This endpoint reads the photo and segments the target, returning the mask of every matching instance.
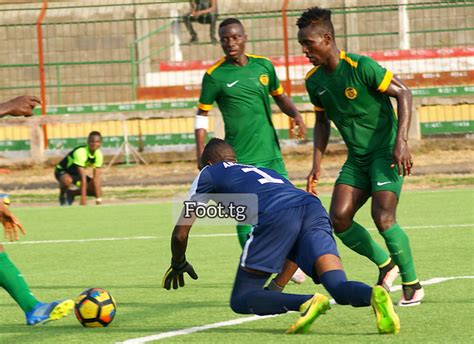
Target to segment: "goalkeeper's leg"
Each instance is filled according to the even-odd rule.
[[[239,267],[237,273],[231,297],[231,307],[234,312],[242,314],[250,314],[265,315],[286,313],[288,311],[298,311],[301,305],[313,297],[313,295],[305,295],[289,294],[263,289],[264,285],[270,276],[269,273],[246,269]]]

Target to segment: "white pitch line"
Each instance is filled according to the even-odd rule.
[[[254,315],[254,316],[231,320],[216,323],[200,326],[179,330],[167,332],[162,333],[145,337],[127,340],[123,342],[119,342],[116,344],[133,344],[144,343],[163,339],[180,335],[184,335],[207,330],[215,328],[237,325],[248,322],[270,318],[280,316],[278,315],[274,315],[260,316]]]
[[[70,243],[85,243],[90,242],[111,241],[144,240],[154,239],[159,238],[154,236],[139,236],[135,237],[129,237],[101,238],[79,239],[73,239],[51,240],[29,241],[8,242],[4,242],[1,244],[8,245],[14,245],[37,244],[47,244]]]
[[[118,237],[100,238],[78,239],[67,239],[51,240],[29,241],[7,242],[0,242],[0,244],[7,245],[14,245],[37,244],[47,244],[70,243],[85,243],[90,242],[113,241],[119,241],[138,240],[161,239],[168,239],[170,236],[137,236],[135,237]],[[236,236],[236,233],[216,233],[214,234],[200,234],[190,235],[190,237],[219,237]]]
[[[7,242],[0,242],[0,244],[7,245],[49,244],[68,243],[86,243],[90,242],[113,241],[141,240],[160,239],[168,239],[170,236],[138,236],[134,237],[118,237],[100,238],[78,239],[67,239],[49,240],[29,241]],[[474,227],[474,224],[450,224],[448,225],[435,225],[413,226],[402,226],[402,228],[407,229],[426,229],[447,228],[451,228]],[[214,233],[210,234],[192,234],[189,236],[193,238],[206,237],[233,237],[237,235],[234,233]],[[371,231],[376,231],[376,228],[367,228]]]
[[[247,322],[251,322],[284,315],[279,313],[278,315],[256,316],[258,315],[231,320],[205,325],[178,330],[160,333],[158,334],[142,337],[126,340],[122,342],[118,342],[115,344],[139,344],[146,343],[172,337],[204,331],[211,329],[242,324]],[[474,279],[474,276],[458,276],[454,277],[440,277],[432,278],[428,280],[420,282],[423,286],[435,284],[458,279]],[[401,290],[401,285],[397,285],[392,288],[391,291]],[[331,304],[336,305],[335,301],[331,299]]]

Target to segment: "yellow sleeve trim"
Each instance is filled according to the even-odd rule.
[[[319,65],[314,67],[308,72],[307,73],[305,77],[305,80],[310,79],[308,78],[312,76],[310,75],[313,75],[319,67]]]
[[[318,107],[319,106],[314,106],[314,111],[320,111],[318,112],[322,111],[325,111],[324,108]]]
[[[379,86],[378,86],[377,90],[383,93],[384,92],[386,91],[389,86],[391,82],[393,77],[393,73],[389,70],[387,70],[383,79]]]
[[[210,75],[211,75],[214,70],[218,68],[221,64],[225,62],[225,57],[222,57],[220,60],[215,63],[208,69],[207,69],[206,73]]]
[[[284,90],[282,86],[280,85],[277,89],[271,92],[270,91],[271,96],[278,96],[284,93]]]
[[[211,110],[213,106],[212,104],[206,104],[198,103],[198,108],[203,111],[207,111],[206,112]]]
[[[348,56],[347,56],[346,52],[341,50],[340,53],[340,59],[342,59],[352,66],[352,67],[357,68],[358,64],[359,63],[353,60]]]
[[[258,55],[248,54],[246,53],[245,55],[249,57],[256,58],[265,59],[271,61],[268,57]]]

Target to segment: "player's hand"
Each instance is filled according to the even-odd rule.
[[[412,156],[410,154],[407,142],[403,140],[397,140],[393,152],[393,162],[391,165],[392,168],[397,167],[399,176],[407,176],[411,175],[411,171],[413,164]]]
[[[3,104],[2,105],[1,113],[6,115],[17,116],[23,116],[28,117],[33,115],[33,110],[37,105],[41,104],[41,100],[36,97],[32,96],[20,96],[9,101]]]
[[[194,279],[194,280],[198,279],[198,276],[194,270],[191,264],[184,259],[182,263],[177,263],[172,260],[170,268],[166,272],[163,278],[162,285],[164,289],[171,290],[171,282],[174,290],[179,288],[177,287],[182,287],[185,285],[184,280],[184,273],[188,273],[190,277]]]
[[[313,167],[308,176],[307,175],[307,180],[306,191],[314,195],[318,195],[316,188],[318,181],[319,183],[320,173],[320,168],[318,167]]]
[[[8,207],[2,204],[0,207],[0,220],[4,228],[4,235],[7,241],[19,241],[19,230],[23,235],[27,235],[21,223],[13,214],[8,208]]]
[[[294,118],[294,123],[297,128],[298,126],[297,137],[300,139],[304,139],[306,136],[307,130],[303,117],[298,113]]]

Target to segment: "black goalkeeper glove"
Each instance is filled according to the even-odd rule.
[[[163,278],[162,285],[164,289],[171,290],[171,283],[173,283],[173,289],[178,289],[178,284],[181,288],[185,285],[184,280],[184,274],[185,272],[189,274],[189,276],[195,280],[199,278],[198,277],[191,264],[184,259],[181,263],[177,263],[172,260],[170,268],[166,272]]]

